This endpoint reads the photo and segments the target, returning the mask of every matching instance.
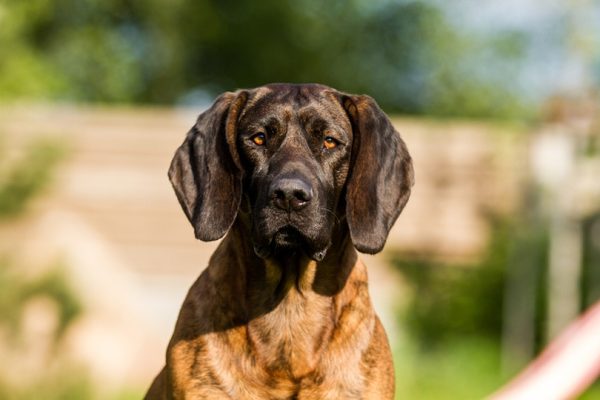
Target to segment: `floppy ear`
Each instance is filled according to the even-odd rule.
[[[353,126],[353,162],[346,186],[346,214],[352,240],[355,247],[363,253],[375,254],[383,248],[390,230],[408,200],[414,180],[412,161],[405,144],[389,119],[372,98],[368,96],[346,96],[343,101]]]
[[[235,147],[235,132],[239,113],[247,98],[246,92],[232,93],[221,94],[210,108],[199,116],[196,123],[188,133],[184,142],[177,150],[171,163],[168,175],[182,208],[194,228],[196,238],[205,241],[217,240],[226,234],[236,218],[241,199],[241,183],[242,173]]]

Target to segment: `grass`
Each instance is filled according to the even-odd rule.
[[[464,338],[450,341],[441,347],[427,349],[418,347],[414,341],[409,340],[396,347],[394,355],[396,374],[396,399],[442,400],[447,399],[480,399],[491,393],[501,386],[503,382],[499,368],[499,349],[495,343],[484,339],[470,338]]]

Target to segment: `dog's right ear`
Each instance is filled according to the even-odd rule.
[[[228,92],[218,97],[211,107],[199,116],[196,123],[188,133],[184,142],[177,150],[171,163],[168,175],[182,208],[194,228],[196,238],[205,241],[217,240],[226,234],[236,218],[241,199],[241,186],[242,172],[235,146],[235,137],[238,118],[247,98],[247,92],[242,91],[234,93]]]

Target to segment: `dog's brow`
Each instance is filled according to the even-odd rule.
[[[274,128],[279,129],[281,125],[280,119],[276,116],[271,114],[267,114],[248,123],[247,128],[251,130],[259,130],[265,128]]]
[[[306,123],[310,125],[310,127],[313,131],[317,131],[319,132],[325,130],[329,125],[329,123],[325,120],[319,117],[314,117],[316,118],[309,119]]]
[[[265,125],[263,126],[272,127],[279,127],[280,123],[280,119],[273,115],[267,115],[261,122]]]
[[[322,117],[322,112],[318,108],[314,107],[307,107],[300,110],[298,114],[299,119],[303,124],[326,123],[326,119]]]

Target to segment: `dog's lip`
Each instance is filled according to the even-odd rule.
[[[281,251],[300,251],[304,253],[310,258],[316,261],[322,261],[326,254],[330,244],[329,242],[324,248],[316,248],[304,234],[296,227],[292,225],[286,225],[276,230],[263,244],[254,242],[254,250],[257,255],[262,258],[268,258],[276,254],[282,254]]]
[[[261,240],[256,241],[255,245],[262,248],[293,247],[303,246],[307,238],[299,229],[291,224],[286,224],[274,230],[270,234],[263,236]]]
[[[307,246],[307,237],[299,230],[295,227],[291,225],[287,225],[277,230],[272,236],[271,241],[272,245],[277,249],[278,248],[282,249],[289,248],[303,248]]]

